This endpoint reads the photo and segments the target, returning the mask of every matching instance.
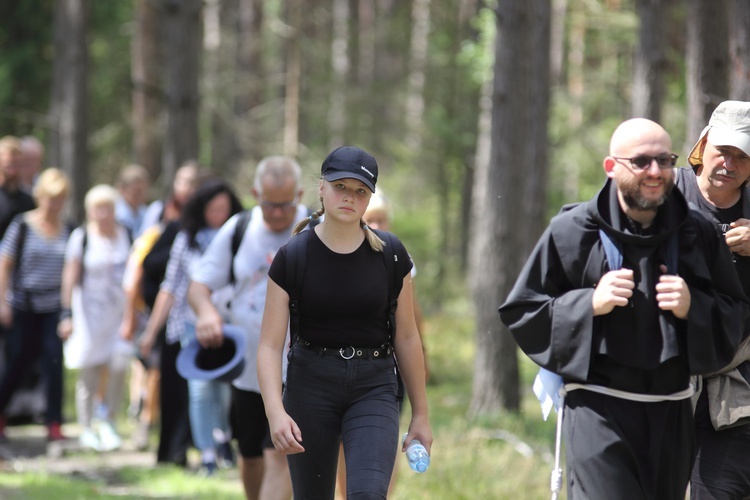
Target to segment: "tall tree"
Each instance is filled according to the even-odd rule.
[[[198,115],[199,111],[199,63],[202,46],[202,0],[162,0],[164,11],[166,78],[167,126],[164,147],[162,186],[170,185],[176,171],[181,164],[190,159],[198,159],[199,151]]]
[[[730,0],[729,11],[729,34],[730,68],[729,97],[733,99],[748,101],[750,97],[750,28],[750,3],[746,0]]]
[[[76,221],[81,221],[84,215],[83,200],[89,185],[88,156],[88,50],[87,37],[89,10],[90,6],[88,0],[57,0],[54,24],[55,57],[53,71],[53,83],[50,109],[53,125],[50,143],[50,162],[62,169],[71,178],[72,186],[70,197],[70,217]]]
[[[299,144],[299,117],[301,73],[300,47],[302,12],[302,7],[299,0],[287,0],[288,23],[291,28],[286,44],[285,88],[283,138],[283,154],[293,157],[297,155]]]
[[[349,0],[333,0],[332,9],[332,21],[331,64],[332,75],[330,87],[328,115],[329,140],[327,149],[331,150],[343,144],[345,140],[344,133],[346,128],[347,104],[346,86],[350,68],[349,45],[349,21],[350,15]]]
[[[661,0],[636,0],[636,10],[639,20],[638,37],[638,43],[635,55],[633,73],[632,116],[648,118],[660,123],[662,102],[665,88],[664,75],[664,70],[666,66],[666,49],[665,45],[666,33],[666,3]]]
[[[161,171],[163,108],[163,98],[162,73],[163,55],[160,49],[160,8],[151,0],[135,0],[135,28],[131,44],[132,100],[132,118],[133,146],[136,162],[147,168],[152,179],[157,179]]]
[[[697,138],[717,104],[728,97],[728,38],[727,0],[690,0],[687,18],[687,124],[686,136],[689,141]]]
[[[516,343],[499,321],[497,308],[509,291],[519,271],[519,265],[528,248],[528,235],[517,223],[527,219],[525,198],[528,193],[528,175],[526,169],[531,141],[546,142],[545,137],[532,137],[529,130],[539,130],[537,111],[533,103],[540,85],[534,84],[535,70],[541,57],[549,64],[549,33],[543,36],[535,30],[549,30],[550,0],[530,0],[526,2],[499,0],[495,11],[497,32],[495,46],[494,77],[492,93],[492,117],[489,162],[478,165],[474,185],[474,224],[472,228],[473,256],[471,263],[472,296],[476,311],[476,352],[471,413],[487,413],[503,409],[518,410],[520,402]],[[546,45],[538,41],[545,38]]]
[[[424,92],[428,52],[428,38],[430,30],[430,0],[414,0],[412,7],[412,30],[410,48],[408,83],[405,114],[406,124],[406,140],[407,146],[418,152],[422,146],[423,123],[425,104]]]
[[[263,0],[237,0],[239,4],[236,19],[236,63],[233,88],[234,100],[234,111],[235,139],[238,149],[237,153],[242,158],[256,159],[263,156],[262,143],[260,133],[262,128],[257,121],[252,119],[254,111],[263,103],[264,79],[265,70],[263,56],[262,26],[264,21]],[[230,20],[229,16],[225,15],[226,22]]]

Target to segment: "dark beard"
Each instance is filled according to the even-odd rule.
[[[640,187],[638,183],[632,183],[620,184],[619,188],[621,192],[623,200],[630,209],[642,211],[655,211],[666,201],[674,187],[673,179],[665,180],[665,192],[658,200],[647,200],[642,197],[640,193]]]

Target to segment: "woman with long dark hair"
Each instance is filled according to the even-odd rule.
[[[190,270],[226,220],[243,209],[240,201],[225,181],[211,178],[198,188],[185,205],[181,218],[181,228],[172,246],[166,274],[147,325],[140,340],[141,354],[147,359],[160,330],[166,322],[167,327],[166,340],[168,344],[185,344],[195,337],[195,317],[187,302]],[[217,469],[217,451],[225,461],[233,462],[228,421],[228,408],[230,396],[230,389],[228,383],[213,381],[188,380],[190,426],[194,444],[201,452],[202,472],[210,476]]]

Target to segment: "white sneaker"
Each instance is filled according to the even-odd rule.
[[[90,449],[97,451],[101,451],[101,444],[99,439],[92,429],[86,427],[83,431],[79,438],[79,442],[82,447]]]
[[[114,429],[111,423],[107,421],[102,421],[99,427],[99,434],[100,446],[102,451],[112,451],[120,448],[122,444],[122,441],[120,437]]]

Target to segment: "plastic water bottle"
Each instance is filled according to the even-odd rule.
[[[409,465],[411,469],[418,473],[424,473],[428,468],[430,464],[430,457],[426,449],[419,440],[413,439],[405,451],[406,457]],[[404,434],[404,441],[406,437]]]

